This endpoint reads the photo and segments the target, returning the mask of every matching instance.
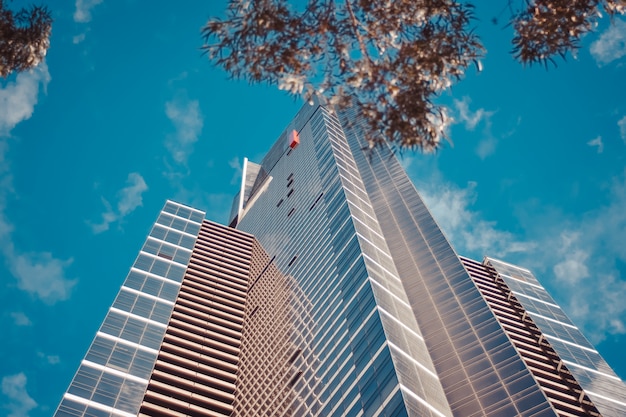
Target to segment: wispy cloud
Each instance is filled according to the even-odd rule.
[[[478,110],[472,112],[469,107],[471,100],[468,96],[464,96],[461,100],[455,99],[454,102],[454,106],[456,110],[456,114],[455,115],[459,120],[465,124],[466,129],[473,131],[481,121],[488,119],[496,112],[486,110],[482,108],[476,109]]]
[[[621,58],[626,55],[626,21],[620,20],[616,18],[607,30],[600,35],[599,39],[591,44],[590,51],[598,66],[603,66]]]
[[[604,149],[604,145],[601,136],[597,136],[597,137],[587,142],[587,145],[597,148],[597,152],[598,154],[602,153]]]
[[[76,285],[77,280],[68,280],[65,276],[65,271],[72,263],[74,259],[60,260],[52,256],[52,254],[47,252],[37,252],[39,253],[13,254],[10,258],[10,268],[12,273],[18,280],[18,288],[27,292],[37,297],[47,304],[52,304],[69,298],[72,288]]]
[[[60,357],[57,355],[46,355],[45,358],[48,363],[48,364],[55,365],[60,363]]]
[[[129,173],[127,180],[127,186],[122,189],[119,193],[118,212],[120,216],[124,217],[133,211],[138,207],[142,205],[142,195],[148,188],[142,176],[137,173]]]
[[[455,110],[454,119],[464,123],[466,129],[470,131],[474,131],[478,125],[483,124],[484,126],[482,139],[477,146],[476,151],[477,154],[482,160],[494,153],[497,145],[497,141],[492,132],[492,124],[491,119],[495,112],[486,110],[483,107],[473,111],[470,108],[471,99],[465,95],[461,100],[454,99],[454,106]]]
[[[73,37],[72,40],[73,44],[78,44],[84,41],[86,37],[86,32],[84,32],[80,34]]]
[[[94,7],[102,3],[104,0],[76,0],[75,6],[76,8],[73,17],[75,22],[80,23],[86,23],[91,21],[92,17],[91,12]]]
[[[236,156],[234,157],[228,162],[229,166],[234,170],[233,176],[231,178],[231,182],[230,180],[231,185],[235,185],[240,183],[243,173],[243,167],[240,159]]]
[[[45,59],[35,68],[31,70],[19,73],[14,81],[4,84],[0,81],[0,116],[0,137],[9,135],[12,129],[20,122],[28,119],[32,116],[34,108],[38,100],[40,86],[45,91],[51,79]]]
[[[590,236],[585,235],[596,228],[598,224],[582,224],[576,231],[568,230],[563,231],[556,239],[551,241],[557,249],[553,255],[556,262],[552,268],[556,282],[555,286],[559,289],[558,297],[565,300],[564,307],[575,323],[580,323],[585,328],[585,333],[593,343],[598,343],[603,340],[609,335],[626,334],[626,306],[623,301],[626,296],[626,282],[612,264],[611,259],[614,254],[599,251],[600,244],[597,240],[614,233],[608,230],[597,230]]]
[[[498,228],[495,222],[483,220],[479,212],[471,209],[477,199],[476,183],[470,182],[465,189],[448,183],[431,182],[420,187],[422,197],[438,223],[455,246],[461,253],[472,254],[483,256],[487,254],[496,257],[504,257],[512,253],[528,252],[536,247],[536,243],[520,240],[511,233]]]
[[[233,195],[228,193],[209,193],[202,187],[197,185],[193,188],[189,189],[180,186],[173,199],[183,203],[202,210],[206,212],[206,217],[212,220],[223,224],[227,224],[233,199]]]
[[[480,158],[484,160],[490,155],[494,154],[497,146],[497,142],[496,138],[490,135],[483,139],[479,142],[476,148],[476,153]]]
[[[0,138],[0,250],[11,273],[17,280],[18,287],[48,304],[53,304],[58,301],[67,299],[77,280],[66,278],[66,270],[73,260],[61,260],[56,258],[49,252],[24,253],[14,245],[12,238],[15,229],[7,214],[7,202],[10,196],[14,194],[10,164],[7,156],[9,148],[8,143],[9,138]],[[19,108],[8,107],[9,111],[5,114],[0,112],[5,135],[19,122],[31,116],[37,96],[38,85],[41,80],[49,80],[46,67],[18,75],[16,82],[12,87],[1,91],[2,99],[5,103],[17,103]],[[13,317],[17,323],[20,319],[24,324],[24,317]],[[30,74],[30,77],[20,78],[23,74]],[[36,71],[41,71],[40,76],[34,75]]]
[[[203,126],[203,116],[200,109],[198,100],[189,100],[186,96],[186,94],[181,92],[177,97],[172,100],[165,103],[165,113],[175,127],[175,133],[168,135],[165,144],[172,157],[176,163],[185,165],[189,156],[193,150],[193,146],[201,133]]]
[[[7,417],[28,417],[30,411],[34,409],[38,406],[37,402],[29,395],[26,389],[27,379],[24,373],[17,373],[19,374],[3,377],[2,382],[2,392],[8,401],[2,404],[2,408],[9,411]]]
[[[142,195],[148,188],[142,176],[138,173],[130,173],[126,181],[127,185],[117,192],[118,201],[115,209],[104,197],[102,200],[106,210],[102,215],[102,221],[99,223],[89,223],[94,233],[101,233],[109,229],[112,223],[121,221],[125,217],[143,204]]]
[[[55,365],[60,363],[60,357],[57,355],[50,355],[46,354],[43,352],[39,351],[38,353],[37,351],[37,356],[42,359],[46,362],[51,365]]]
[[[47,304],[51,305],[69,298],[72,290],[77,283],[77,279],[68,279],[67,270],[72,263],[73,259],[64,260],[58,259],[48,252],[42,252],[22,253],[16,250],[10,239],[10,235],[6,235],[0,238],[0,248],[11,273],[17,280],[17,287]],[[27,316],[18,314],[12,316],[16,325],[28,325],[30,321]]]
[[[579,242],[581,237],[580,232],[575,232],[565,230],[557,237],[557,251],[561,259],[553,268],[554,273],[557,280],[572,285],[576,285],[583,279],[588,278],[590,275],[587,265],[589,254],[578,247]]]
[[[618,121],[618,124],[617,122],[620,131],[620,135],[623,141],[626,143],[626,114],[623,118]]]
[[[504,259],[532,269],[543,284],[558,289],[554,295],[567,313],[583,330],[593,343],[598,343],[610,335],[622,335],[626,333],[626,278],[615,263],[626,263],[626,247],[623,243],[626,239],[626,169],[624,174],[614,179],[608,204],[574,218],[563,213],[541,219],[534,219],[532,225],[517,234],[499,228],[496,223],[484,219],[482,214],[472,208],[477,198],[476,184],[470,183],[464,188],[447,183],[434,175],[431,183],[423,184],[416,182],[433,215],[459,253],[479,259],[485,255]]]
[[[231,207],[234,197],[232,193],[213,193],[207,192],[205,187],[198,183],[187,184],[183,176],[169,176],[170,184],[176,191],[173,197],[176,201],[198,208],[205,211],[207,218],[224,224],[228,222]],[[228,165],[233,171],[232,181],[237,184],[241,177],[242,169],[239,158],[235,157],[228,161]],[[208,166],[209,168],[213,167],[214,161],[209,161]]]
[[[17,326],[31,326],[32,322],[28,316],[22,312],[11,312],[10,315],[13,320],[14,324]]]
[[[16,249],[11,237],[14,227],[6,216],[5,207],[9,184],[8,180],[0,191],[0,250],[12,274],[17,280],[18,288],[38,298],[47,304],[51,304],[68,299],[77,281],[66,277],[66,270],[72,264],[72,259],[66,260],[57,259],[49,252],[22,253]],[[31,321],[24,315],[12,315],[17,325],[26,325]]]
[[[550,242],[557,248],[553,270],[555,276],[567,297],[568,310],[576,322],[582,323],[594,342],[602,341],[608,334],[626,334],[626,305],[623,301],[626,297],[626,277],[622,276],[615,264],[615,258],[626,263],[626,248],[623,244],[626,239],[626,169],[620,177],[614,178],[610,193],[610,203],[586,213],[583,218],[571,221],[569,225],[564,224],[556,242]]]

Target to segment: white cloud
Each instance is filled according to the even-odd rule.
[[[20,253],[16,251],[12,242],[5,236],[0,242],[0,248],[11,273],[17,280],[18,288],[38,298],[48,305],[52,305],[59,301],[67,300],[70,296],[73,288],[77,284],[77,279],[68,279],[67,270],[72,263],[73,259],[63,260],[53,257],[51,253],[47,252]],[[31,325],[29,318],[21,313],[12,313],[11,315],[16,325]]]
[[[73,16],[75,22],[81,23],[85,23],[90,22],[92,18],[91,11],[94,7],[103,2],[103,0],[76,0],[75,5],[76,9]]]
[[[8,146],[6,140],[0,140],[0,252],[4,257],[7,265],[13,276],[17,279],[19,288],[39,298],[47,304],[53,304],[58,301],[68,299],[76,281],[66,278],[66,270],[73,260],[60,260],[54,257],[49,252],[23,253],[16,248],[12,240],[14,227],[8,218],[6,212],[7,199],[13,192],[12,178],[9,163],[6,157]],[[16,324],[29,322],[28,317],[12,316]]]
[[[36,296],[47,304],[52,304],[69,298],[72,289],[78,281],[65,278],[65,270],[74,261],[70,259],[63,261],[53,257],[49,252],[40,252],[40,253],[18,254],[9,257],[11,271],[18,280],[18,288]]]
[[[461,100],[454,99],[455,112],[454,116],[458,121],[462,122],[467,130],[472,131],[480,124],[484,124],[483,134],[484,136],[477,146],[476,151],[477,154],[482,160],[494,153],[497,145],[497,141],[492,132],[492,124],[491,119],[496,111],[488,111],[481,107],[473,112],[470,108],[471,99],[465,95]]]
[[[24,373],[17,373],[19,374],[3,377],[2,382],[2,392],[8,399],[10,401],[2,406],[9,411],[8,417],[28,417],[30,411],[34,409],[38,406],[37,402],[29,395],[26,389],[27,378]]]
[[[610,203],[588,212],[577,218],[561,213],[541,219],[534,219],[532,225],[518,235],[502,229],[494,222],[484,220],[482,214],[473,208],[478,196],[475,183],[469,183],[464,189],[441,180],[435,167],[427,185],[416,181],[423,197],[436,220],[459,253],[479,260],[485,255],[503,259],[531,269],[545,286],[553,288],[553,296],[577,325],[583,329],[585,334],[594,343],[598,343],[607,337],[626,334],[626,277],[615,264],[626,263],[626,172],[614,180],[610,193]]]
[[[6,165],[0,165],[0,245],[6,245],[13,231],[13,225],[6,216],[5,212],[7,195],[12,191],[12,177],[8,172],[8,168],[5,168]],[[0,148],[2,143],[0,142]]]
[[[52,365],[59,364],[60,362],[60,357],[57,355],[46,355],[46,359],[48,363]]]
[[[409,168],[413,165],[414,159],[413,157],[408,155],[409,154],[403,154],[399,153],[397,156],[400,163],[400,164],[404,170],[408,172]]]
[[[36,353],[38,357],[45,360],[48,364],[53,365],[60,363],[60,357],[57,355],[48,355],[40,351]]]
[[[142,176],[138,173],[129,173],[127,180],[127,185],[117,192],[118,202],[115,211],[108,201],[103,198],[102,200],[106,210],[102,215],[102,221],[99,223],[89,223],[93,232],[97,234],[105,231],[109,229],[111,224],[120,221],[129,214],[142,205],[142,195],[148,188]]]
[[[591,44],[590,51],[598,66],[603,66],[621,58],[626,55],[626,21],[615,19],[611,25],[596,41]]]
[[[613,233],[602,226],[602,230],[598,229],[598,218],[578,225],[580,232],[564,231],[556,242],[556,251],[552,254],[555,264],[552,269],[555,277],[555,287],[559,289],[556,298],[563,300],[562,305],[574,322],[582,326],[592,342],[597,344],[609,335],[626,334],[626,305],[623,301],[626,296],[626,281],[614,267],[613,263],[615,254],[602,250],[600,240]],[[623,229],[620,233],[622,240],[625,236]]]
[[[496,148],[497,144],[497,140],[492,136],[488,136],[479,142],[476,148],[476,154],[483,160],[489,156],[495,153]]]
[[[186,164],[187,160],[193,149],[193,145],[198,139],[203,127],[203,117],[200,109],[198,100],[188,100],[182,93],[181,96],[165,103],[165,112],[167,116],[173,124],[176,130],[175,134],[168,135],[165,144],[175,162],[179,164]]]
[[[481,108],[473,112],[470,110],[469,105],[471,103],[471,99],[465,95],[461,100],[454,99],[454,105],[457,112],[455,115],[465,124],[466,129],[473,131],[480,122],[491,117],[495,113],[492,111],[486,111],[485,109]]]
[[[129,173],[127,180],[127,186],[122,189],[119,193],[120,199],[118,203],[118,211],[121,216],[125,216],[135,210],[137,207],[142,206],[142,195],[148,188],[142,176],[137,173]]]
[[[470,209],[477,197],[476,184],[469,182],[467,188],[462,189],[451,184],[439,183],[432,183],[419,187],[420,193],[439,225],[458,250],[462,253],[479,257],[486,255],[497,257],[503,257],[512,253],[527,252],[535,248],[536,244],[519,240],[511,233],[498,229],[496,223],[482,220],[479,213]]]
[[[242,164],[237,156],[235,156],[228,162],[229,166],[235,171],[230,181],[231,185],[235,185],[240,183],[243,173],[243,168]]]
[[[581,250],[576,247],[580,239],[580,232],[575,232],[565,231],[560,234],[560,239],[557,251],[561,259],[553,268],[554,274],[557,280],[572,285],[576,285],[584,279],[590,277],[589,269],[586,265],[590,255],[585,251]]]
[[[0,136],[5,136],[9,135],[11,130],[20,122],[28,119],[32,116],[34,108],[38,100],[40,84],[45,90],[51,79],[45,59],[36,68],[20,73],[16,76],[15,81],[7,83],[3,88],[0,88],[0,115]]]
[[[223,224],[227,224],[233,199],[233,195],[229,193],[208,193],[201,187],[196,184],[194,188],[190,189],[179,186],[178,190],[174,197],[174,200],[205,211],[207,219]]]
[[[101,198],[106,210],[102,215],[102,220],[100,223],[96,223],[86,222],[91,226],[93,234],[98,234],[109,230],[111,224],[115,222],[118,218],[118,215],[115,213],[110,204],[105,198]]]
[[[554,286],[559,292],[553,295],[558,299],[575,323],[582,327],[593,343],[598,343],[610,335],[626,334],[626,277],[615,264],[626,263],[626,174],[626,170],[618,177],[614,178],[609,197],[609,203],[588,212],[579,218],[553,221],[541,228],[540,247],[553,249],[534,255],[548,268],[544,281],[554,279]]]
[[[72,39],[73,44],[78,44],[84,41],[86,37],[86,33],[81,33],[81,34],[74,36]]]
[[[623,141],[626,143],[626,116],[623,117],[623,118],[618,121],[618,126],[620,130],[620,135]]]
[[[13,320],[15,325],[18,326],[31,326],[32,322],[28,316],[27,316],[22,312],[11,312],[10,315]]]
[[[587,142],[587,145],[597,147],[597,153],[599,154],[603,152],[604,146],[601,136],[597,136],[597,137]]]

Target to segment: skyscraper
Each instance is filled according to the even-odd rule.
[[[303,107],[259,165],[245,160],[241,189],[234,201],[229,228],[202,220],[203,213],[168,201],[60,406],[57,415],[341,416],[513,416],[626,415],[626,387],[527,270],[488,258],[482,264],[457,256],[393,154],[382,147],[364,152],[363,127],[350,111],[337,114],[317,104]]]

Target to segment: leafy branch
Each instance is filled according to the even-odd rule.
[[[15,14],[5,6],[4,0],[0,0],[0,76],[5,78],[14,71],[22,71],[37,66],[45,56],[50,44],[49,38],[51,32],[52,18],[48,9],[44,6],[33,6],[29,9],[21,9]]]
[[[480,60],[485,52],[480,40],[472,31],[473,5],[450,0],[309,0],[301,10],[296,10],[285,0],[230,0],[225,19],[210,19],[203,29],[204,51],[215,65],[222,68],[234,78],[242,78],[254,83],[265,82],[309,100],[315,95],[324,95],[331,104],[340,108],[352,106],[368,125],[368,140],[371,147],[387,142],[394,147],[434,151],[442,145],[449,119],[446,108],[433,102],[440,93],[462,78],[468,67],[474,64],[480,69]],[[548,62],[555,55],[563,56],[579,47],[580,37],[594,27],[601,4],[609,14],[624,13],[626,6],[625,0],[519,0],[523,5],[517,13],[508,0],[512,24],[516,32],[513,42],[515,57],[523,63]]]

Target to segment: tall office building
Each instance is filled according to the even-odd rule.
[[[336,114],[319,104],[303,107],[259,165],[245,160],[241,191],[235,199],[229,228],[204,220],[202,212],[168,201],[59,407],[56,415],[246,416],[626,416],[626,387],[566,316],[529,271],[487,257],[482,264],[456,255],[393,154],[383,148],[363,152],[362,127],[350,112]]]

